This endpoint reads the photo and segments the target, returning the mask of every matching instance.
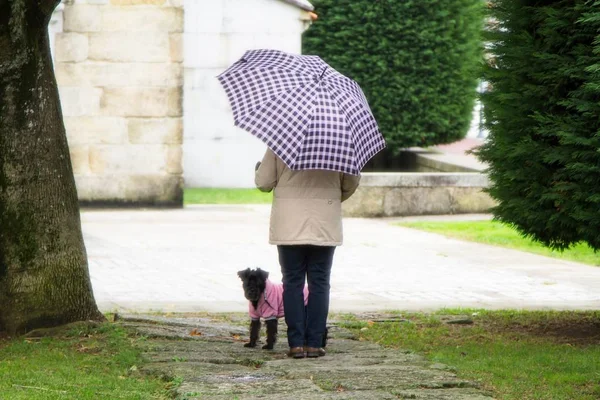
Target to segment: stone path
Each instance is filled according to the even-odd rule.
[[[171,318],[137,315],[124,315],[117,320],[149,338],[140,344],[149,363],[142,368],[143,372],[178,380],[181,384],[177,390],[177,399],[238,400],[271,399],[276,400],[393,400],[402,399],[441,400],[493,400],[472,383],[459,378],[446,366],[428,362],[423,357],[409,352],[384,348],[372,343],[355,340],[350,332],[334,325],[330,327],[331,338],[328,344],[328,354],[323,358],[294,360],[286,357],[285,337],[280,338],[274,351],[243,348],[248,328],[232,322],[215,321],[208,318]],[[280,332],[285,332],[283,322],[280,322]]]
[[[148,372],[180,379],[179,399],[278,399],[383,399],[490,400],[474,384],[460,379],[447,367],[430,363],[421,356],[355,340],[343,329],[333,328],[327,356],[319,359],[290,360],[285,357],[286,339],[281,337],[275,352],[243,348],[242,344],[247,334],[246,317],[243,324],[217,322],[206,318],[180,319],[137,316],[121,320],[150,338],[142,344],[150,363],[143,368]],[[558,309],[600,309],[600,268],[494,247],[445,238],[439,235],[393,226],[394,219],[345,219],[345,245],[337,250],[332,277],[331,311],[336,312],[380,311],[386,309],[425,310],[449,307]],[[236,272],[247,267],[259,266],[270,271],[272,280],[280,280],[275,247],[267,245],[269,206],[196,206],[180,210],[86,211],[81,215],[95,297],[103,311],[142,312],[246,311],[247,307]],[[481,219],[489,216],[452,216],[427,219]]]

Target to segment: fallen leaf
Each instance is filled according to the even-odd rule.
[[[202,336],[202,332],[198,331],[195,327],[190,333],[190,336]]]

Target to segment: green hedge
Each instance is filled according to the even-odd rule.
[[[319,19],[305,32],[303,39],[303,54],[318,54],[333,67],[357,81],[361,86],[390,148],[396,153],[402,148],[413,146],[427,146],[455,141],[464,137],[469,129],[476,92],[477,79],[481,66],[481,35],[483,2],[478,0],[313,0]]]
[[[481,159],[489,163],[492,186],[489,193],[500,202],[493,211],[498,219],[513,224],[523,233],[553,248],[564,249],[580,241],[585,241],[596,250],[600,248],[600,2],[583,0],[564,1],[494,0],[491,10],[493,17],[500,22],[490,33],[493,57],[485,74],[493,89],[483,98],[488,128],[492,135],[480,153]]]

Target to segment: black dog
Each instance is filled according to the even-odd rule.
[[[283,288],[282,284],[275,284],[268,280],[269,273],[260,269],[252,270],[248,268],[245,270],[239,271],[238,274],[243,283],[244,294],[246,299],[250,301],[249,308],[249,312],[251,320],[250,327],[250,342],[243,345],[246,347],[255,347],[259,338],[261,325],[260,318],[265,319],[267,334],[267,343],[261,348],[266,349],[273,349],[275,343],[277,338],[278,324],[278,319],[284,316],[283,306]]]
[[[248,347],[255,347],[259,338],[261,325],[260,319],[263,318],[266,324],[267,338],[267,343],[262,348],[272,350],[277,339],[278,327],[278,319],[284,316],[283,295],[283,285],[273,283],[268,279],[269,273],[259,268],[255,270],[248,269],[237,272],[243,283],[244,294],[246,299],[250,301],[249,308],[249,312],[251,320],[250,325],[250,341],[243,346]],[[322,348],[327,345],[328,331],[326,327],[323,337]],[[306,304],[308,297],[308,291],[305,287],[304,294]]]

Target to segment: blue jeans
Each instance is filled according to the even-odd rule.
[[[321,347],[329,309],[330,283],[330,275],[335,247],[329,246],[296,245],[291,246],[278,245],[279,261],[282,273],[284,290],[283,294],[285,318],[288,329],[288,343],[290,347],[300,347],[305,346],[317,348]],[[309,293],[308,302],[305,308],[303,292],[307,280]]]

